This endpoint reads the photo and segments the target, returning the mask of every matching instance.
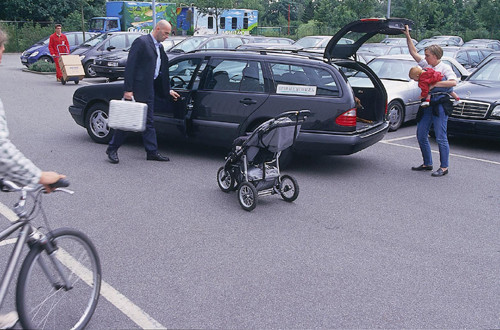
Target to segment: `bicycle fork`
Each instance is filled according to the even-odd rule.
[[[32,237],[42,248],[46,253],[51,262],[54,266],[59,276],[62,281],[58,281],[51,273],[48,266],[43,258],[40,256],[37,261],[40,266],[48,279],[56,290],[63,289],[66,291],[72,290],[72,286],[68,277],[65,273],[63,267],[57,257],[57,252],[59,249],[54,242],[51,241],[50,237],[40,232],[33,232]]]

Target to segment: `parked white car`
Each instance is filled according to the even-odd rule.
[[[390,124],[389,131],[395,131],[405,122],[415,119],[418,108],[421,102],[420,96],[421,92],[417,82],[410,79],[408,75],[410,68],[417,65],[414,59],[409,55],[385,55],[374,58],[367,64],[377,75],[381,80],[385,88],[388,95],[388,102],[387,113]],[[455,59],[443,56],[442,61],[452,66],[455,73],[461,81],[471,73],[455,60]],[[359,72],[348,79],[353,88],[358,87],[368,87],[369,80]]]

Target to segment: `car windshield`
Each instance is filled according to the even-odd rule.
[[[368,51],[378,56],[384,55],[388,52],[389,46],[385,44],[370,45],[366,44],[360,47],[359,51]]]
[[[84,43],[81,46],[92,47],[96,45],[107,38],[108,36],[108,34],[99,34],[94,37],[88,40]]]
[[[468,80],[471,81],[489,81],[500,82],[500,59],[493,59],[485,64],[481,67],[472,73]]]
[[[303,48],[307,48],[318,47],[321,47],[317,45],[322,42],[325,38],[321,37],[316,37],[311,36],[307,37],[304,37],[296,41],[294,44]],[[329,40],[329,37],[326,42],[327,44]]]
[[[199,48],[201,43],[202,43],[208,39],[210,37],[198,36],[194,36],[184,40],[169,50],[171,52],[190,52]]]
[[[40,45],[47,45],[49,44],[50,36],[45,38],[44,38],[35,43],[35,44]]]
[[[412,67],[416,65],[417,62],[398,59],[383,59],[377,58],[368,63],[368,65],[375,73],[380,79],[400,80],[405,81],[410,81],[409,75],[409,71]]]

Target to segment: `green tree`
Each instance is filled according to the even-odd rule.
[[[315,3],[312,1],[314,0],[309,0],[306,5],[303,13],[301,19],[302,22],[306,23],[313,19],[314,19]]]

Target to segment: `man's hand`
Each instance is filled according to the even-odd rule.
[[[40,184],[44,185],[46,192],[49,193],[53,191],[54,189],[50,187],[50,184],[56,183],[58,181],[63,178],[66,178],[66,176],[58,173],[56,172],[41,172],[41,176],[39,182]]]
[[[176,91],[172,90],[170,90],[170,94],[174,100],[175,101],[177,101],[180,96]]]
[[[133,92],[129,91],[130,92],[124,92],[124,94],[123,98],[126,100],[133,100]]]

